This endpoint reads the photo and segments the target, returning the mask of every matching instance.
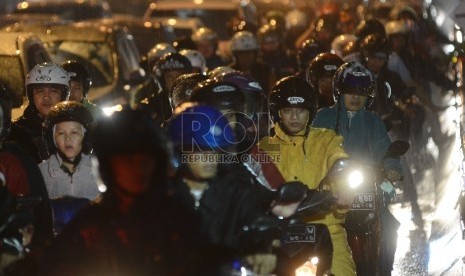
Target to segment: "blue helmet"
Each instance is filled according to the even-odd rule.
[[[216,109],[210,106],[189,103],[185,103],[185,109],[182,104],[177,115],[176,112],[170,123],[169,128],[170,137],[176,148],[184,152],[189,152],[211,150],[215,151],[218,150],[226,151],[235,145],[236,139],[233,131],[226,117]]]

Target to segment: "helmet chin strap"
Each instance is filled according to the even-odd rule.
[[[59,151],[57,151],[58,154],[61,158],[63,162],[77,166],[77,165],[80,161],[82,157],[82,151],[72,160],[67,157],[62,153]]]

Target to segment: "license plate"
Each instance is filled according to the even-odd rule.
[[[286,243],[311,243],[315,242],[316,238],[316,229],[314,225],[298,225],[292,226],[292,225],[287,228],[287,233],[284,235],[283,240]]]
[[[350,209],[351,210],[374,210],[375,208],[375,194],[373,193],[359,193],[358,195],[357,193]]]

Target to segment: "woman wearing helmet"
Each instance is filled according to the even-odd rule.
[[[311,189],[316,189],[329,170],[337,160],[348,157],[341,146],[343,139],[331,130],[310,127],[318,109],[317,93],[309,83],[298,77],[292,76],[281,79],[274,86],[269,98],[269,107],[275,126],[275,134],[271,137],[264,137],[251,152],[253,157],[255,154],[272,156],[271,160],[276,160],[272,164],[260,162],[255,158],[248,164],[255,171],[257,175],[262,176],[261,181],[263,185],[270,189],[275,190],[285,182],[294,181],[300,181],[305,184]],[[335,275],[355,275],[355,267],[342,224],[344,221],[346,209],[336,209],[336,204],[334,209],[317,222],[326,224],[330,232],[334,249],[331,272]],[[331,183],[331,189],[337,193],[338,205],[347,207],[352,201],[351,193],[345,189],[343,183]],[[262,155],[259,159],[268,160]],[[307,222],[316,222],[314,219]]]
[[[264,91],[268,94],[272,85],[275,81],[276,77],[274,70],[272,67],[262,62],[259,58],[259,45],[255,35],[253,33],[246,31],[240,31],[233,36],[230,43],[231,51],[235,60],[228,66],[234,69],[251,75],[259,82]]]
[[[333,95],[333,90],[332,83],[333,77],[338,67],[344,63],[342,59],[335,54],[329,53],[321,53],[316,57],[312,60],[306,71],[306,79],[318,92],[318,102],[319,108],[331,106],[334,104]]]
[[[83,105],[74,101],[66,101],[56,104],[50,111],[44,122],[44,135],[49,153],[51,154],[50,158],[39,164],[43,176],[45,181],[50,198],[56,198],[64,196],[69,196],[86,198],[93,201],[99,194],[92,170],[90,155],[92,148],[89,139],[89,135],[93,122],[93,118],[89,110]]]
[[[51,108],[56,104],[69,98],[70,89],[69,85],[70,81],[70,74],[60,66],[54,63],[45,62],[35,66],[27,75],[25,84],[27,96],[29,104],[24,111],[23,115],[13,122],[11,134],[10,138],[16,142],[26,150],[38,163],[48,158],[44,143],[42,140],[42,123]]]
[[[383,121],[378,115],[367,110],[375,97],[376,89],[376,83],[373,74],[359,62],[348,62],[340,66],[336,72],[334,78],[334,95],[336,103],[334,106],[325,108],[319,110],[315,119],[314,126],[330,129],[334,129],[337,133],[343,136],[343,147],[349,155],[350,158],[368,166],[375,164],[383,164],[387,179],[391,181],[399,181],[402,176],[402,167],[398,158],[385,158],[385,155],[391,143],[391,141]],[[386,208],[385,216],[382,217],[382,221],[389,216],[391,221],[395,219]],[[391,260],[394,260],[395,249],[392,253]],[[393,229],[394,234],[398,229]],[[387,265],[392,267],[392,263]],[[393,224],[389,225],[394,228]]]

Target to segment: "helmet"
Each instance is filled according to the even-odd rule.
[[[369,18],[371,19],[362,20],[358,25],[356,28],[355,33],[356,36],[359,41],[363,40],[366,36],[373,33],[378,34],[382,36],[386,36],[386,32],[385,28],[383,24],[380,20],[373,18]]]
[[[153,181],[158,183],[166,177],[169,162],[171,159],[171,153],[170,144],[162,129],[161,130],[147,112],[141,110],[123,109],[124,110],[113,113],[111,117],[103,117],[98,120],[91,137],[94,145],[94,152],[99,164],[99,172],[106,185],[113,184],[113,179],[111,175],[110,164],[109,160],[112,156],[124,154],[143,153],[151,154],[156,160],[157,167],[154,177],[158,177]]]
[[[13,104],[10,92],[4,84],[0,83],[0,109],[1,107],[0,114],[0,145],[1,145],[8,135],[10,131],[11,126],[11,122],[12,104]]]
[[[170,101],[172,105],[172,109],[184,102],[190,101],[191,94],[194,88],[198,83],[208,79],[208,77],[203,74],[197,73],[190,73],[188,74],[184,74],[178,77],[174,82],[170,92]]]
[[[244,111],[250,115],[259,112],[263,111],[263,109],[266,104],[266,96],[264,91],[256,79],[255,79],[250,75],[241,71],[233,71],[224,73],[217,77],[218,81],[223,81],[235,84],[242,92],[245,98],[245,106]]]
[[[310,84],[304,80],[296,76],[289,76],[281,79],[275,84],[269,96],[269,106],[272,119],[274,123],[279,123],[280,120],[278,111],[283,108],[294,107],[301,107],[306,109],[310,112],[309,125],[312,122],[318,109],[318,94]]]
[[[204,57],[199,51],[195,50],[188,49],[184,49],[180,51],[179,52],[179,53],[187,58],[190,62],[193,68],[198,68],[200,69],[200,73],[205,74],[207,70],[206,65],[206,61]]]
[[[199,83],[193,90],[191,96],[191,101],[200,102],[214,107],[220,110],[225,109],[230,109],[235,112],[244,112],[245,97],[239,87],[232,83],[216,79],[209,79]]]
[[[343,50],[346,45],[350,42],[358,40],[357,39],[357,37],[355,35],[351,34],[342,34],[337,36],[336,36],[331,43],[331,52],[337,55],[342,58],[343,56]]]
[[[236,70],[232,68],[227,66],[219,66],[208,72],[208,74],[207,74],[209,78],[213,78],[217,77],[222,74],[226,72],[234,71]]]
[[[409,26],[403,21],[399,20],[391,20],[393,21],[389,21],[385,24],[385,28],[387,36],[389,36],[397,34],[407,34],[410,30]]]
[[[170,44],[166,43],[158,43],[152,48],[151,48],[147,54],[147,60],[149,67],[150,68],[154,68],[153,67],[157,61],[159,59],[164,55],[168,53],[175,53],[176,49]]]
[[[306,80],[315,87],[317,87],[317,82],[319,78],[326,77],[333,77],[338,67],[344,63],[344,61],[338,55],[330,53],[321,53],[312,60],[306,71]]]
[[[386,59],[390,56],[391,50],[386,38],[382,36],[374,34],[370,34],[363,39],[360,44],[360,49],[362,56],[366,58],[369,55],[375,56],[381,58]]]
[[[346,94],[355,93],[363,95],[368,97],[367,103],[367,107],[370,106],[375,96],[376,91],[376,87],[374,78],[371,72],[359,62],[347,62],[340,66],[337,70],[334,76],[333,80],[334,98],[336,102],[339,100],[341,94]]]
[[[308,39],[303,42],[301,47],[298,51],[297,56],[297,61],[299,66],[302,70],[306,68],[309,64],[311,60],[317,56],[317,55],[326,51],[322,45],[320,43],[313,39]]]
[[[186,103],[186,108],[180,108],[178,113],[175,113],[169,125],[169,131],[170,137],[174,144],[175,148],[182,152],[192,152],[196,150],[221,150],[225,151],[235,145],[235,136],[229,122],[223,114],[213,107],[204,105],[196,104]]]
[[[43,128],[45,140],[47,144],[47,148],[50,155],[56,152],[56,146],[54,140],[54,126],[58,123],[68,121],[73,121],[78,122],[84,127],[86,131],[82,144],[82,151],[87,154],[91,152],[92,148],[88,136],[89,136],[88,131],[90,131],[94,121],[92,116],[89,110],[82,104],[78,102],[74,101],[65,101],[57,104],[51,108],[43,123]]]
[[[178,53],[167,53],[160,58],[156,63],[153,68],[154,73],[157,78],[162,78],[165,72],[170,71],[174,71],[176,70],[183,71],[186,73],[192,72],[192,65],[188,58]]]
[[[191,35],[192,42],[193,41],[196,43],[202,41],[210,41],[216,43],[218,40],[218,35],[211,29],[206,27],[202,27],[198,29]]]
[[[60,66],[54,63],[50,62],[44,62],[34,66],[32,70],[27,74],[25,84],[28,98],[29,102],[33,103],[32,93],[32,89],[34,85],[41,84],[47,84],[56,85],[60,87],[62,91],[61,101],[63,101],[68,99],[70,92],[69,86],[70,78],[70,74],[66,71]]]
[[[280,32],[275,26],[268,24],[264,24],[266,25],[261,26],[257,33],[257,38],[258,42],[260,45],[265,43],[280,42],[282,41],[282,37]]]
[[[239,32],[238,32],[232,37],[231,42],[231,51],[243,51],[258,50],[258,44],[256,38],[252,32],[246,31],[241,31]]]
[[[77,81],[82,83],[84,91],[84,97],[86,97],[92,83],[89,73],[86,67],[81,63],[75,60],[70,60],[63,62],[61,65],[65,70],[71,74],[75,74],[70,76],[70,80],[73,81]]]

